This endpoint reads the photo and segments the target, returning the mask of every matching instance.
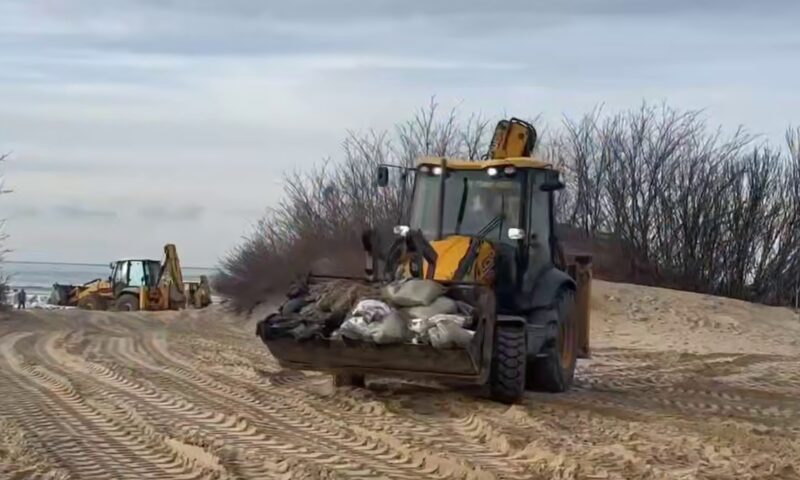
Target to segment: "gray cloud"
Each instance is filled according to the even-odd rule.
[[[144,207],[139,210],[140,216],[149,219],[165,221],[190,221],[199,220],[205,212],[205,207],[197,205],[187,205],[185,206],[174,207],[154,206]]]
[[[22,218],[35,218],[40,216],[42,212],[39,208],[31,206],[14,206],[10,208],[9,218],[13,219]]]
[[[431,53],[443,48],[437,41],[445,32],[461,37],[485,38],[520,29],[530,34],[576,22],[600,22],[625,18],[665,21],[690,18],[700,19],[708,31],[718,28],[720,18],[743,14],[750,25],[757,26],[760,19],[791,21],[791,14],[800,13],[800,4],[793,0],[754,2],[747,0],[679,0],[668,2],[624,0],[561,2],[518,0],[507,0],[500,10],[491,2],[480,0],[454,0],[397,2],[392,0],[352,1],[305,0],[280,3],[244,0],[226,2],[185,0],[166,2],[127,0],[109,2],[98,0],[64,3],[52,8],[43,7],[43,2],[17,1],[6,7],[7,24],[0,31],[13,32],[0,35],[0,44],[20,50],[47,47],[52,58],[81,63],[89,51],[115,51],[119,53],[181,54],[190,56],[287,54],[309,52],[352,52],[401,51],[423,46]],[[34,25],[14,20],[35,15],[48,20]],[[495,54],[519,52],[496,49]],[[458,45],[447,45],[447,50],[458,49]]]
[[[105,220],[113,219],[117,217],[117,213],[111,210],[91,208],[73,205],[61,205],[51,208],[54,214],[61,218],[68,219],[82,219]]]

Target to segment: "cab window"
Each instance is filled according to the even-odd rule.
[[[130,263],[130,268],[128,276],[128,285],[136,287],[140,287],[144,285],[145,273],[143,265],[141,261],[134,261]]]

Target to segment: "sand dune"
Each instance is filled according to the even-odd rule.
[[[800,478],[800,318],[789,310],[666,290],[596,282],[593,295],[593,359],[580,362],[576,388],[564,395],[529,394],[522,404],[508,407],[475,396],[475,392],[452,390],[441,386],[377,379],[366,389],[333,389],[326,375],[281,370],[253,334],[253,319],[236,318],[218,309],[172,313],[132,314],[71,311],[16,312],[0,321],[0,478],[86,479],[321,478],[609,479],[614,478],[682,479]]]

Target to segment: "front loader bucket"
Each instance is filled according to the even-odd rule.
[[[66,285],[57,283],[52,286],[51,292],[48,299],[48,303],[51,305],[60,306],[77,306],[77,302],[75,296],[72,294],[75,289],[80,287],[75,285]]]
[[[370,374],[389,376],[458,380],[468,383],[484,383],[488,375],[489,356],[492,352],[484,340],[485,334],[479,329],[469,347],[465,349],[437,349],[431,346],[407,343],[386,345],[319,338],[301,341],[290,338],[265,338],[264,331],[259,324],[258,334],[271,353],[283,367],[298,370],[311,370],[335,373]]]

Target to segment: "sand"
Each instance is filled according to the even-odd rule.
[[[521,404],[508,407],[476,396],[471,391],[378,378],[367,389],[333,388],[328,375],[281,370],[253,333],[254,319],[237,318],[216,307],[202,311],[135,314],[73,311],[17,311],[0,320],[0,478],[95,479],[359,478],[582,479],[800,478],[800,318],[790,310],[668,290],[595,282],[593,294],[593,359],[580,362],[574,390],[560,395],[529,393]]]

